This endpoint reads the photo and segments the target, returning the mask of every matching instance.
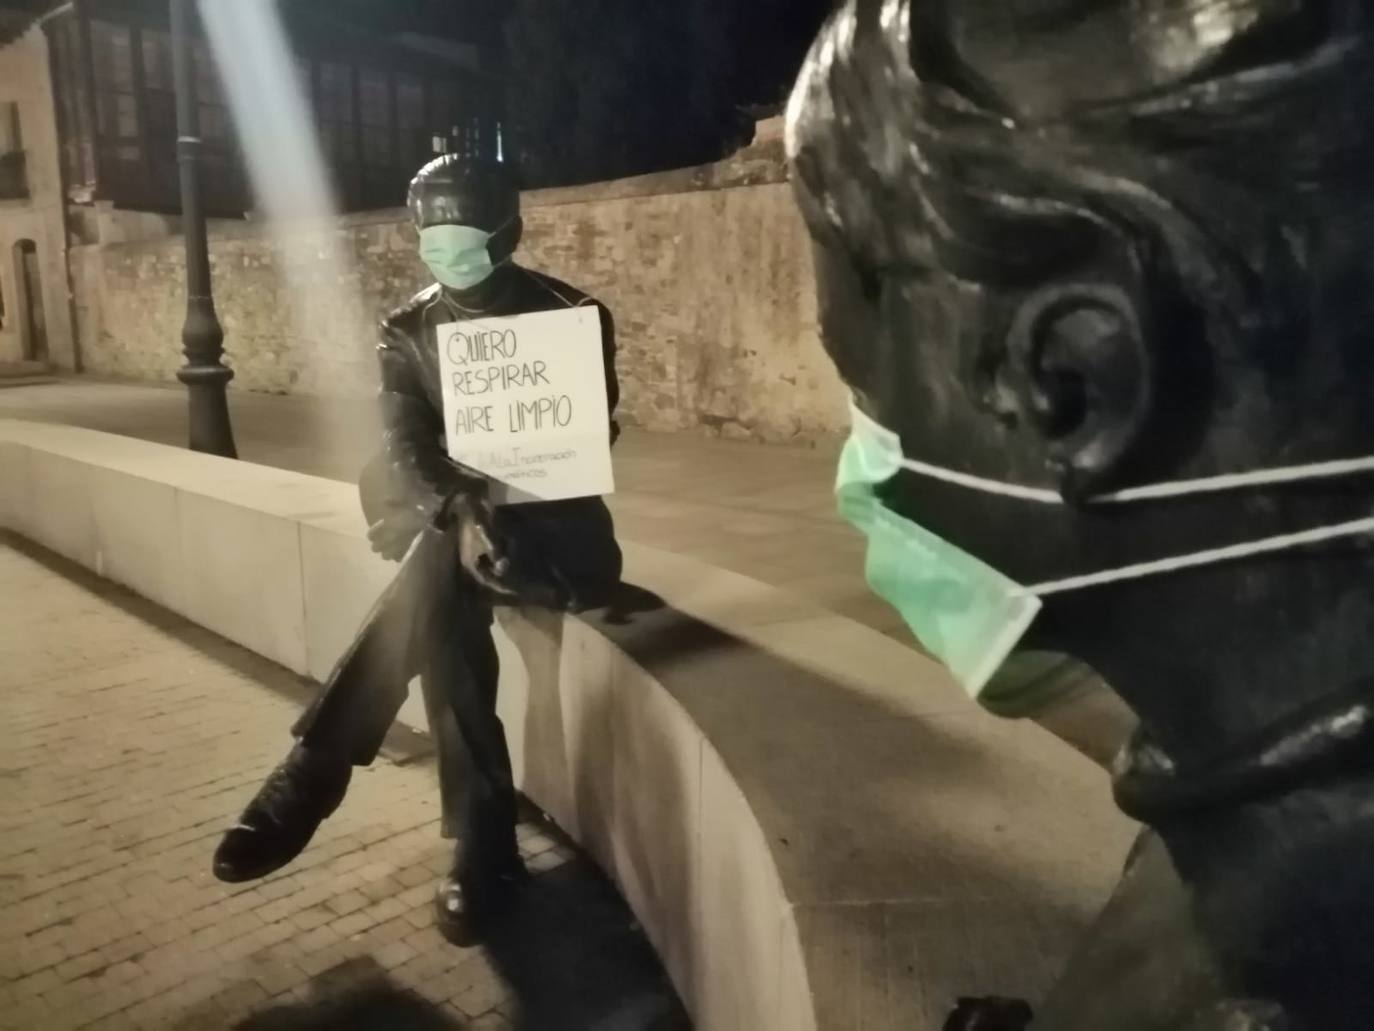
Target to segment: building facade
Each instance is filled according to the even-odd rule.
[[[49,50],[42,26],[32,25],[0,49],[0,362],[39,361],[70,369],[79,367],[74,347],[59,144],[53,98]]]
[[[83,367],[73,328],[68,252],[70,246],[117,242],[174,232],[180,206],[175,95],[168,0],[75,0],[66,4],[39,0],[0,0],[0,361],[35,360],[73,371]],[[384,10],[369,24],[320,16],[329,6],[286,1],[281,7],[298,74],[342,210],[355,213],[402,204],[409,177],[439,149],[499,152],[501,82],[484,72],[481,52],[470,46],[387,31]],[[207,211],[214,218],[243,219],[255,206],[233,118],[207,45],[196,41],[194,63],[203,148],[202,172]]]

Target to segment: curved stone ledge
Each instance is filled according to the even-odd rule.
[[[584,846],[615,879],[660,953],[699,1026],[709,1029],[937,1029],[958,995],[991,993],[1040,997],[1114,884],[1135,828],[1115,811],[1102,773],[1031,724],[1004,723],[979,712],[930,662],[892,640],[744,577],[642,546],[627,545],[627,580],[636,585],[614,609],[577,618],[514,612],[504,614],[502,708],[523,789]],[[391,571],[368,551],[352,486],[85,430],[0,421],[0,523],[301,674],[324,676]],[[423,725],[418,701],[401,719]]]

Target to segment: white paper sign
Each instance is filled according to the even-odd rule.
[[[487,476],[501,486],[492,493],[496,503],[544,501],[608,494],[614,492],[602,334],[598,308],[589,306],[503,318],[481,319],[443,325],[437,329],[448,451],[453,459]]]

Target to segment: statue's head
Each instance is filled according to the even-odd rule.
[[[510,261],[521,239],[523,224],[520,214],[520,194],[513,177],[505,164],[448,153],[425,165],[411,182],[407,204],[420,235],[422,256],[441,284],[460,291],[475,288],[487,279],[493,270]]]
[[[1374,476],[1117,505],[1092,500],[1124,488],[1370,455],[1374,448],[1374,12],[1364,0],[1004,0],[846,0],[817,41],[792,99],[788,129],[797,192],[815,239],[825,344],[862,409],[899,435],[907,457],[992,481],[1052,490],[1063,504],[1029,502],[904,471],[886,489],[891,506],[1028,585],[1370,515]],[[1236,604],[1277,605],[1278,568],[1292,581],[1326,574],[1335,553],[1368,565],[1367,542],[1354,541],[1050,599],[1038,643],[1085,652],[1120,629],[1149,637],[1142,613],[1191,598],[1230,595]]]

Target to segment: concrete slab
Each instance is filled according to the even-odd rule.
[[[572,833],[573,811],[564,722],[568,703],[563,696],[559,668],[564,622],[556,613],[533,611],[516,615],[506,609],[497,613],[497,644],[501,673],[501,687],[497,709],[504,722],[518,782],[528,785],[543,799],[542,809]]]
[[[808,967],[826,973],[826,990],[816,993],[815,1023],[821,1028],[844,1028],[859,1031],[906,1031],[943,1026],[961,986],[978,985],[978,994],[1037,999],[1058,974],[1065,937],[1077,933],[1075,918],[1059,919],[1014,894],[956,901],[934,897],[918,901],[800,908],[796,914],[800,941],[806,944]]]
[[[698,944],[703,940],[702,837],[704,738],[696,725],[672,698],[645,677],[642,671],[627,662],[616,681],[610,742],[615,755],[614,807],[609,824],[613,871],[627,901],[638,916],[670,975],[684,997],[705,999],[714,989],[703,980]]]
[[[27,448],[0,437],[0,527],[7,527],[32,539],[31,514],[33,493],[29,452]]]
[[[375,555],[355,535],[337,533],[316,524],[301,522],[299,528],[308,675],[319,681],[325,680],[356,635],[356,631],[396,574],[397,567]]]
[[[615,739],[614,698],[623,690],[634,691],[638,672],[622,654],[605,647],[605,638],[597,629],[579,621],[569,621],[564,624],[559,678],[564,745],[567,766],[566,783],[570,814],[568,827],[574,829],[579,841],[598,842],[594,853],[607,869],[613,869],[614,857],[612,845],[616,814],[616,785],[621,776]]]
[[[502,707],[523,789],[567,823],[623,888],[702,1027],[791,1031],[807,1027],[901,1026],[901,1020],[938,1019],[959,995],[1008,989],[1038,999],[1115,882],[1135,829],[1114,810],[1102,771],[1031,724],[1006,724],[980,712],[922,657],[873,631],[752,580],[644,546],[628,546],[626,579],[643,588],[634,603],[580,619],[548,616],[508,621]],[[92,542],[133,534],[119,506],[136,503],[138,487],[115,491],[109,528],[102,530],[87,468],[136,479],[166,457],[185,574],[184,610],[198,622],[293,670],[318,673],[352,632],[381,573],[357,524],[353,488],[242,464],[233,467],[138,441],[110,439],[72,428],[0,425],[1,458],[18,476],[0,483],[0,512],[18,511],[14,490],[22,479],[41,484],[41,506],[25,517],[95,564],[101,560],[77,515],[85,502]],[[167,576],[144,537],[125,548],[127,562],[146,561],[149,584]],[[50,506],[68,519],[47,527]],[[28,451],[28,466],[13,459],[15,447]]]
[[[88,466],[90,496],[96,537],[95,571],[176,613],[186,611],[186,568],[180,538],[177,489],[167,484],[97,466]]]
[[[780,960],[779,1013],[778,1026],[793,1031],[818,1031],[815,1001],[811,988],[800,928],[797,923],[795,909],[788,907],[782,917],[782,949]],[[817,964],[818,969],[829,972],[829,966]]]
[[[722,441],[689,434],[647,434],[630,427],[614,450],[618,493],[611,501],[620,535],[802,595],[808,601],[866,623],[871,619],[887,623],[876,628],[906,642],[910,636],[864,586],[858,537],[837,519],[831,494],[837,452],[835,447],[791,448]],[[260,394],[231,389],[230,402],[240,455],[248,461],[352,484],[380,443],[376,403]],[[187,435],[185,390],[175,386],[102,382],[82,377],[0,396],[0,416],[84,427],[184,447]]]
[[[694,941],[697,972],[695,1018],[704,1028],[781,1028],[782,942],[785,894],[773,862],[773,851],[736,778],[713,747],[708,745],[702,752],[702,820],[700,874],[702,891],[699,933]]]
[[[184,615],[195,622],[302,675],[309,673],[299,524],[288,519],[183,490],[179,492],[180,538],[183,565],[187,571]]]
[[[90,480],[91,467],[80,461],[53,454],[47,461],[30,463],[29,481],[31,493],[29,519],[29,529],[35,540],[59,554],[88,568],[93,568],[96,561],[96,541],[95,524],[91,507]]]

